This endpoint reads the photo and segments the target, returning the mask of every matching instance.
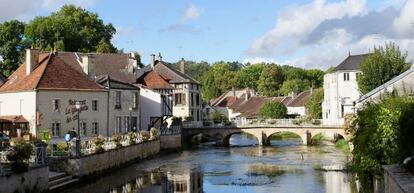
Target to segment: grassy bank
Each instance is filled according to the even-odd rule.
[[[340,139],[335,142],[335,146],[339,149],[340,149],[346,153],[350,153],[350,148],[347,141],[344,139]]]
[[[300,135],[299,137],[297,134],[289,132],[280,132],[282,133],[275,134],[271,136],[270,135],[270,140],[280,140],[295,139],[300,139]]]

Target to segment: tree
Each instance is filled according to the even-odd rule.
[[[366,58],[360,63],[360,67],[362,74],[358,79],[358,85],[361,93],[364,94],[374,89],[395,77],[403,72],[410,67],[405,62],[408,53],[402,54],[398,46],[393,43],[385,44],[385,47],[374,48],[374,52]]]
[[[253,64],[255,65],[250,65],[244,68],[243,68],[236,73],[236,81],[237,87],[242,88],[250,88],[256,90],[257,90],[258,86],[258,81],[261,75],[262,71],[264,67],[264,64]]]
[[[299,79],[295,79],[291,80],[288,80],[284,81],[279,91],[279,93],[286,96],[287,95],[291,92],[299,93],[310,88],[310,82],[306,79],[303,80]]]
[[[322,104],[324,96],[324,92],[323,88],[319,88],[314,90],[309,100],[306,105],[306,109],[308,113],[309,116],[314,119],[321,119],[322,117]]]
[[[144,66],[144,65],[141,61],[141,57],[140,53],[136,52],[133,52],[134,56],[134,58],[136,61],[139,68],[143,68]]]
[[[235,86],[235,72],[231,71],[231,67],[229,64],[225,63],[217,63],[213,64],[212,69],[205,74],[202,78],[202,92],[204,100],[209,100],[219,96],[220,95]]]
[[[286,106],[282,103],[277,101],[278,102],[267,102],[260,108],[259,112],[259,116],[262,118],[269,118],[276,119],[285,118],[287,114],[287,110]]]
[[[0,71],[7,76],[17,69],[21,61],[21,54],[23,50],[27,47],[24,41],[24,34],[25,24],[16,20],[12,20],[7,22],[0,24],[0,55],[3,61],[1,62],[3,63],[0,67]]]
[[[318,69],[308,69],[310,70],[306,70],[306,76],[310,83],[310,86],[317,88],[323,86],[323,78],[325,74],[324,72]]]
[[[116,48],[110,43],[105,41],[106,40],[101,40],[97,46],[96,47],[96,52],[99,53],[112,53],[116,52]]]
[[[280,67],[274,64],[268,64],[264,66],[264,67],[258,82],[258,91],[261,95],[268,96],[274,96],[278,95],[278,91],[284,79],[283,73]]]
[[[65,5],[58,11],[53,13],[49,16],[43,17],[37,17],[33,20],[29,22],[26,28],[25,33],[26,38],[31,42],[31,44],[37,48],[49,50],[47,49],[55,48],[59,46],[64,51],[71,51],[92,52],[96,50],[99,44],[100,51],[108,51],[115,52],[114,46],[110,42],[116,31],[114,27],[109,22],[106,26],[96,13],[92,13],[81,8],[71,5]]]

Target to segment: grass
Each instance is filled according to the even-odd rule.
[[[324,136],[320,133],[312,137],[311,142],[310,144],[314,146],[317,146],[322,144],[322,141],[326,140]]]
[[[340,149],[346,153],[349,153],[350,152],[350,148],[347,141],[344,139],[340,139],[335,142],[335,146],[339,149]]]

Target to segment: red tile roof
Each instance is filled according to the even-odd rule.
[[[223,107],[229,107],[234,103],[236,102],[237,98],[236,96],[227,96],[227,97],[220,101],[221,102],[217,104],[214,106]]]
[[[0,116],[0,122],[4,122],[11,123],[13,122],[18,123],[28,123],[27,119],[26,119],[21,115],[10,115],[8,116]]]
[[[23,64],[11,75],[6,83],[0,87],[0,92],[14,92],[31,90],[38,89],[46,89],[69,90],[83,90],[104,91],[105,89],[98,85],[98,84],[91,80],[84,74],[74,69],[60,58],[58,53],[52,54],[43,54],[45,53],[39,55],[39,63],[38,67],[33,70],[33,72],[26,76],[26,66],[27,65]]]
[[[147,72],[138,79],[136,83],[141,84],[151,89],[173,89],[173,87],[164,79],[157,73],[153,70]]]

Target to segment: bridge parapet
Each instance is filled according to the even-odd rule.
[[[323,121],[320,119],[307,120],[299,119],[250,119],[248,120],[238,120],[225,123],[215,123],[211,121],[199,121],[183,122],[183,128],[227,128],[231,127],[242,128],[255,128],[259,127],[264,128],[284,127],[290,128],[288,127],[295,128],[301,127],[308,128],[324,128],[328,127],[331,128],[333,127],[340,128],[344,125],[337,123],[339,124],[323,124]]]

